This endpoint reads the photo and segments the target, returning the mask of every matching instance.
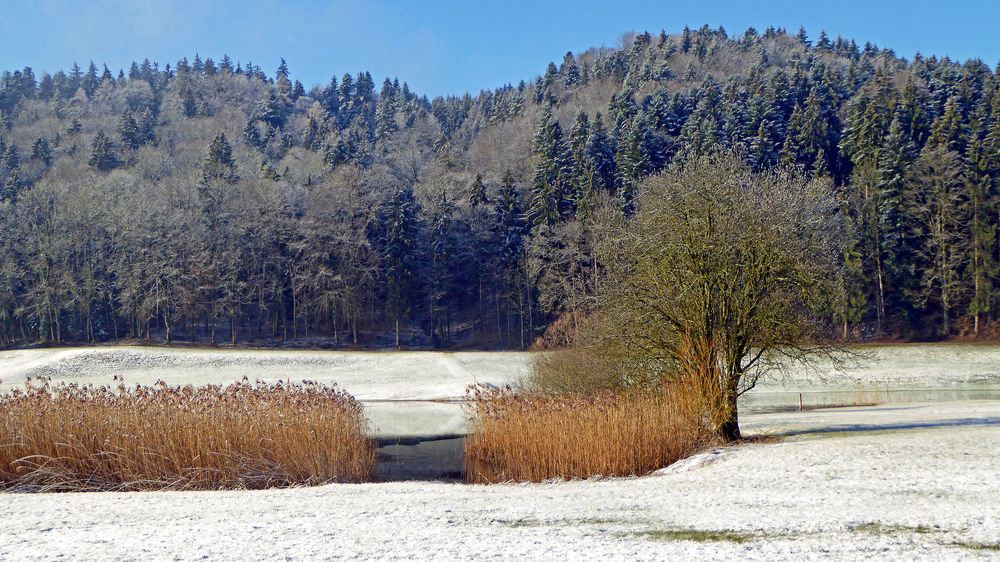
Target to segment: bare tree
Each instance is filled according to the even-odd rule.
[[[837,204],[827,183],[809,182],[793,174],[778,172],[755,174],[737,157],[716,156],[691,161],[682,169],[656,177],[646,184],[635,220],[624,224],[619,234],[625,259],[605,259],[612,269],[606,295],[603,345],[619,355],[618,365],[626,374],[625,384],[662,384],[696,370],[713,380],[719,396],[718,433],[728,441],[740,438],[736,401],[784,358],[804,359],[827,348],[816,345],[822,338],[823,318],[829,318],[828,297],[832,292],[841,244]]]

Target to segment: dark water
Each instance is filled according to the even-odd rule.
[[[427,480],[452,481],[465,481],[464,435],[446,435],[444,436],[422,436],[398,438],[378,438],[377,443],[378,458],[375,476],[377,482]]]

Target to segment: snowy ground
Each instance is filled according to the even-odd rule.
[[[181,348],[108,346],[0,351],[0,391],[22,385],[26,377],[50,376],[54,382],[63,381],[97,385],[112,384],[115,376],[121,376],[127,384],[154,384],[158,379],[173,385],[225,384],[241,380],[244,376],[251,380],[314,380],[336,383],[364,403],[373,434],[383,437],[405,437],[421,435],[451,435],[467,433],[468,424],[462,404],[453,401],[463,398],[468,386],[476,383],[515,384],[529,372],[531,357],[528,353],[504,352],[392,352],[185,349]]]
[[[935,560],[1000,558],[1000,511],[1000,402],[961,402],[751,415],[744,420],[745,429],[757,435],[787,436],[770,442],[710,451],[650,477],[536,485],[477,486],[423,482],[346,485],[254,492],[96,493],[5,496],[0,504],[0,559],[210,559],[214,560],[368,558],[561,560],[566,559],[884,559]]]
[[[528,373],[531,354],[511,352],[435,352],[385,351],[367,352],[345,351],[237,350],[132,346],[126,347],[108,346],[0,351],[0,390],[22,384],[26,376],[48,376],[57,382],[62,380],[84,384],[111,384],[114,375],[122,376],[127,384],[152,384],[160,379],[172,385],[196,384],[223,384],[241,380],[244,376],[251,380],[315,380],[336,383],[360,400],[421,400],[461,398],[469,384],[484,382],[499,384],[512,384]]]
[[[644,478],[528,485],[471,486],[436,482],[399,482],[251,492],[23,495],[3,495],[0,501],[0,559],[299,559],[303,558],[524,559],[926,559],[1000,559],[1000,400],[981,400],[1000,395],[1000,346],[945,345],[880,346],[838,375],[827,366],[768,382],[747,398],[741,419],[745,434],[774,438],[748,445],[709,451]],[[99,348],[0,352],[0,376],[8,388],[35,374],[106,385],[114,374],[124,374],[127,383],[151,383],[160,378],[172,384],[287,378],[334,381],[363,400],[382,433],[460,432],[464,428],[459,405],[435,400],[459,397],[472,382],[507,383],[524,376],[531,361],[526,353],[389,353],[185,350],[107,347]],[[888,385],[882,406],[804,411],[774,411],[796,403],[801,392],[808,404],[865,401]]]
[[[0,391],[22,384],[26,376],[48,376],[56,380],[109,385],[116,374],[130,384],[154,384],[159,378],[171,384],[225,384],[247,377],[251,380],[306,379],[337,383],[365,404],[373,436],[396,437],[463,434],[469,429],[462,405],[454,401],[463,397],[467,386],[475,383],[514,384],[530,372],[531,354],[510,352],[391,352],[248,350],[102,346],[92,347],[0,351]],[[744,412],[771,411],[798,407],[800,396],[805,406],[987,399],[1000,399],[1000,346],[949,343],[861,346],[837,367],[827,360],[807,369],[796,365],[781,376],[766,381],[743,399]]]

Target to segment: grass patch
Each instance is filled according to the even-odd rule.
[[[701,403],[681,386],[666,390],[624,392],[607,391],[590,394],[565,393],[552,395],[534,394],[516,394],[508,389],[477,389],[472,396],[474,419],[473,433],[464,441],[468,481],[479,483],[621,476],[639,476],[669,465],[717,441]]]
[[[628,536],[644,537],[656,540],[667,541],[715,542],[728,542],[741,544],[755,540],[756,536],[751,534],[725,530],[721,531],[689,529],[666,529],[664,530],[652,530],[628,533]]]
[[[629,523],[627,521],[615,519],[593,518],[572,519],[547,522],[531,518],[520,518],[516,519],[497,519],[492,522],[500,524],[505,526],[517,528],[523,527],[564,526],[581,526],[622,525]]]
[[[526,518],[519,518],[517,519],[497,519],[492,522],[509,527],[516,528],[524,528],[539,527],[544,526],[542,522],[536,519]]]
[[[0,396],[0,490],[25,491],[63,491],[262,488],[371,480],[377,458],[373,443],[366,435],[362,406],[348,394],[333,387],[319,384],[252,384],[245,382],[226,386],[168,387],[164,382],[150,387],[96,387],[71,384],[26,386]]]
[[[864,533],[876,535],[881,535],[905,533],[928,534],[938,532],[938,530],[924,525],[913,526],[901,525],[889,525],[877,522],[870,522],[851,527],[851,530]]]
[[[983,552],[1000,552],[1000,543],[991,543],[969,542],[962,541],[952,543],[952,545],[974,551]]]

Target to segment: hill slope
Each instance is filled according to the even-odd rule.
[[[295,339],[313,343],[527,346],[555,317],[586,308],[601,267],[592,250],[604,220],[618,212],[630,213],[642,179],[689,157],[720,148],[739,152],[755,169],[796,165],[807,175],[830,178],[840,194],[853,239],[844,256],[843,299],[830,319],[853,336],[923,338],[973,333],[996,334],[1000,145],[998,75],[982,62],[919,57],[907,62],[887,49],[772,29],[735,36],[706,27],[673,35],[629,34],[621,47],[570,54],[530,82],[469,95],[428,100],[395,79],[378,86],[369,73],[348,74],[307,92],[284,62],[272,78],[252,64],[184,58],[175,65],[135,64],[126,72],[73,69],[37,78],[30,69],[5,73],[0,84],[0,186],[0,337],[3,343],[106,340],[125,337],[262,342]]]

